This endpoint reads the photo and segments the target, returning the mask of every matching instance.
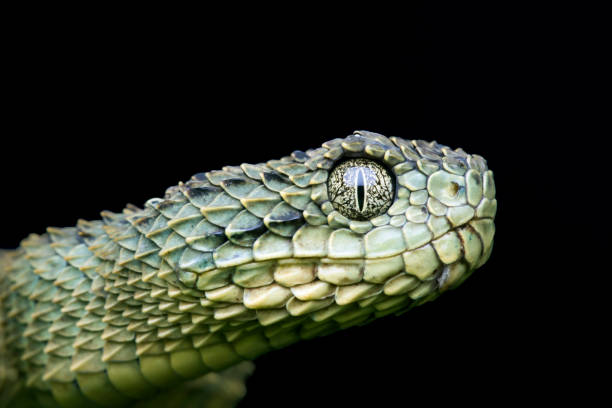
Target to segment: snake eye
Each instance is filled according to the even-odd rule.
[[[334,208],[348,218],[355,220],[367,220],[383,213],[390,207],[394,196],[394,188],[392,176],[386,168],[374,161],[366,159],[357,158],[344,161],[333,169],[328,179],[328,194]]]

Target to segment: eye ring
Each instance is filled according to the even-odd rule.
[[[368,220],[386,212],[391,205],[395,195],[395,180],[390,171],[384,166],[373,160],[362,158],[351,158],[340,163],[332,169],[327,184],[329,197],[333,207],[347,218],[354,220]]]

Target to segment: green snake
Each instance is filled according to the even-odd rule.
[[[43,235],[30,234],[17,249],[0,251],[0,406],[27,400],[42,406],[152,406],[180,387],[185,406],[232,406],[245,394],[244,380],[252,370],[252,360],[264,353],[392,314],[400,314],[458,285],[489,258],[493,244],[496,203],[493,175],[482,157],[436,143],[391,137],[359,130],[346,138],[330,140],[319,147],[260,164],[244,164],[196,174],[187,182],[168,188],[163,198],[149,199],[142,209],[129,204],[121,213],[101,212],[102,220],[80,221],[72,228],[48,228]]]

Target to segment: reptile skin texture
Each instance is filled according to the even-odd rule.
[[[143,208],[129,205],[120,213],[102,212],[100,221],[80,221],[72,228],[48,228],[44,234],[27,236],[16,250],[0,250],[0,406],[18,406],[17,401],[35,401],[35,406],[66,407],[164,406],[164,401],[183,401],[181,406],[233,407],[246,391],[244,381],[253,370],[252,361],[261,354],[389,315],[399,314],[431,300],[459,284],[488,259],[494,243],[496,202],[493,175],[482,157],[435,143],[391,137],[360,130],[346,138],[330,140],[320,147],[257,164],[245,164],[194,175],[189,181],[168,188],[163,198],[148,199]]]

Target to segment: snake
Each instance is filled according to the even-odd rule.
[[[219,170],[203,172],[167,189],[163,197],[149,199],[142,208],[129,204],[119,213],[103,211],[99,220],[79,220],[73,228],[48,227],[44,234],[29,234],[17,249],[0,251],[0,406],[82,407],[167,406],[169,400],[181,406],[234,407],[246,392],[245,382],[254,370],[253,360],[262,354],[390,315],[399,315],[456,287],[486,262],[492,253],[497,204],[493,174],[483,157],[437,143],[384,136],[370,131],[358,131],[304,151],[297,150],[282,158],[256,164],[228,165]]]

